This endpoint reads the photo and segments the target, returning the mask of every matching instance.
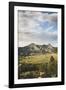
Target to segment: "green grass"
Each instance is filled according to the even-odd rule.
[[[49,61],[51,56],[53,56],[56,61],[57,59],[57,54],[55,53],[53,54],[49,54],[41,55],[37,55],[31,56],[21,57],[19,61],[21,65],[23,63],[29,64],[33,64],[44,63]]]
[[[50,77],[56,77],[57,75],[57,60],[58,56],[57,58],[57,53],[50,54],[48,53],[46,54],[39,55],[25,56],[20,56],[19,58],[19,62],[18,67],[19,65],[18,70],[18,77],[19,79],[24,78],[36,78],[43,77],[41,78]],[[54,57],[54,61],[52,62],[50,61],[50,57],[53,56]]]

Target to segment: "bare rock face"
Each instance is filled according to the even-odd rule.
[[[18,50],[18,55],[28,55],[41,54],[50,53],[57,52],[57,47],[53,47],[51,44],[45,45],[37,45],[34,43],[32,43],[27,46],[23,47],[19,47]]]

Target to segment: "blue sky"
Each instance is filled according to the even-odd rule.
[[[49,44],[49,43],[53,45],[53,46],[57,46],[58,42],[57,44],[57,40],[58,36],[57,38],[58,34],[57,36],[58,32],[58,31],[57,27],[58,29],[57,24],[57,13],[55,12],[48,12],[34,11],[18,11],[18,21],[19,19],[18,25],[19,29],[18,27],[18,35],[19,33],[18,38],[19,47],[23,47],[28,45],[32,43],[35,43],[40,45],[45,44]]]

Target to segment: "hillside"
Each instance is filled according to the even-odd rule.
[[[57,52],[57,47],[53,47],[51,44],[45,45],[36,45],[35,43],[31,43],[30,45],[23,47],[19,47],[18,50],[18,55],[21,56],[26,56],[39,54],[54,53]]]

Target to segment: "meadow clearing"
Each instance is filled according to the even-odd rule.
[[[40,78],[38,77],[42,78],[53,77],[57,77],[57,71],[58,73],[57,69],[57,65],[58,59],[57,60],[58,56],[57,58],[57,53],[48,53],[44,54],[33,55],[25,56],[20,56],[18,59],[18,79],[22,79],[33,78]],[[51,57],[53,57],[53,60],[51,60]]]

